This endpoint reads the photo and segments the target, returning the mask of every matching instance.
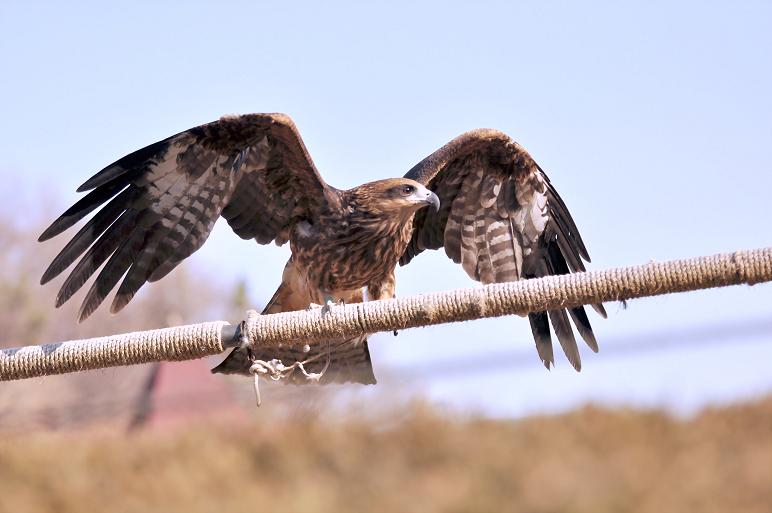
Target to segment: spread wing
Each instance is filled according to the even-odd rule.
[[[495,130],[481,129],[463,134],[429,156],[404,175],[426,185],[439,196],[441,204],[439,211],[421,210],[415,217],[412,238],[400,262],[403,266],[425,249],[444,248],[447,255],[456,263],[460,263],[470,277],[485,284],[580,271],[585,271],[583,259],[589,262],[589,255],[565,204],[543,171],[523,148],[504,134]],[[540,358],[548,369],[554,362],[549,325],[550,321],[568,359],[578,371],[581,366],[579,352],[569,320],[569,314],[581,336],[592,350],[597,352],[598,347],[584,307],[528,314]],[[593,307],[605,318],[603,306],[599,304]]]
[[[56,300],[57,307],[66,301],[104,264],[84,299],[79,315],[80,321],[89,316],[123,277],[111,307],[115,313],[125,306],[144,283],[160,279],[204,244],[218,217],[223,216],[237,235],[264,244],[274,241],[280,244],[287,240],[289,228],[299,220],[313,218],[330,196],[331,189],[321,179],[292,121],[282,114],[252,114],[229,117],[182,132],[127,155],[91,177],[77,191],[91,191],[60,216],[38,239],[43,241],[58,235],[96,209],[102,206],[55,258],[43,275],[40,283],[46,283],[81,258],[62,286]]]

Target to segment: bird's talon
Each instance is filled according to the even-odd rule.
[[[324,306],[322,306],[322,312],[321,312],[323,316],[331,313],[333,306],[345,306],[345,303],[343,299],[337,301],[331,297],[327,297]]]

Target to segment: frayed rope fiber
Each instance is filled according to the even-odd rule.
[[[739,284],[755,284],[772,280],[772,247],[689,259],[649,263],[645,265],[548,277],[378,301],[337,306],[323,314],[320,309],[264,315],[251,312],[241,325],[240,334],[244,341],[256,347],[312,343],[336,338],[429,325],[545,310]],[[193,359],[220,353],[234,342],[223,339],[223,328],[229,325],[225,321],[199,324],[39,346],[0,350],[0,381],[157,361]]]

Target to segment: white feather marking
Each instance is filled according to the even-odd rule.
[[[296,226],[296,234],[302,238],[306,238],[310,237],[314,235],[314,231],[312,226],[309,222],[305,221],[300,221]]]
[[[503,242],[506,242],[510,240],[510,235],[506,233],[504,233],[490,238],[489,243],[491,246],[495,246]]]
[[[545,230],[548,219],[547,212],[547,196],[539,193],[534,193],[534,201],[532,201],[532,205],[530,219],[532,225],[537,233],[540,234]]]
[[[195,214],[190,210],[187,210],[182,217],[183,219],[188,221],[192,223],[196,223],[197,222],[197,218]]]
[[[493,257],[492,262],[496,267],[503,266],[508,262],[512,262],[514,260],[514,256],[511,251],[512,250],[507,249],[507,250],[500,251]]]

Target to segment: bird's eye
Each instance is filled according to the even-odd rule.
[[[407,195],[411,194],[415,191],[415,187],[411,185],[404,185],[402,188],[402,190],[403,194]]]

